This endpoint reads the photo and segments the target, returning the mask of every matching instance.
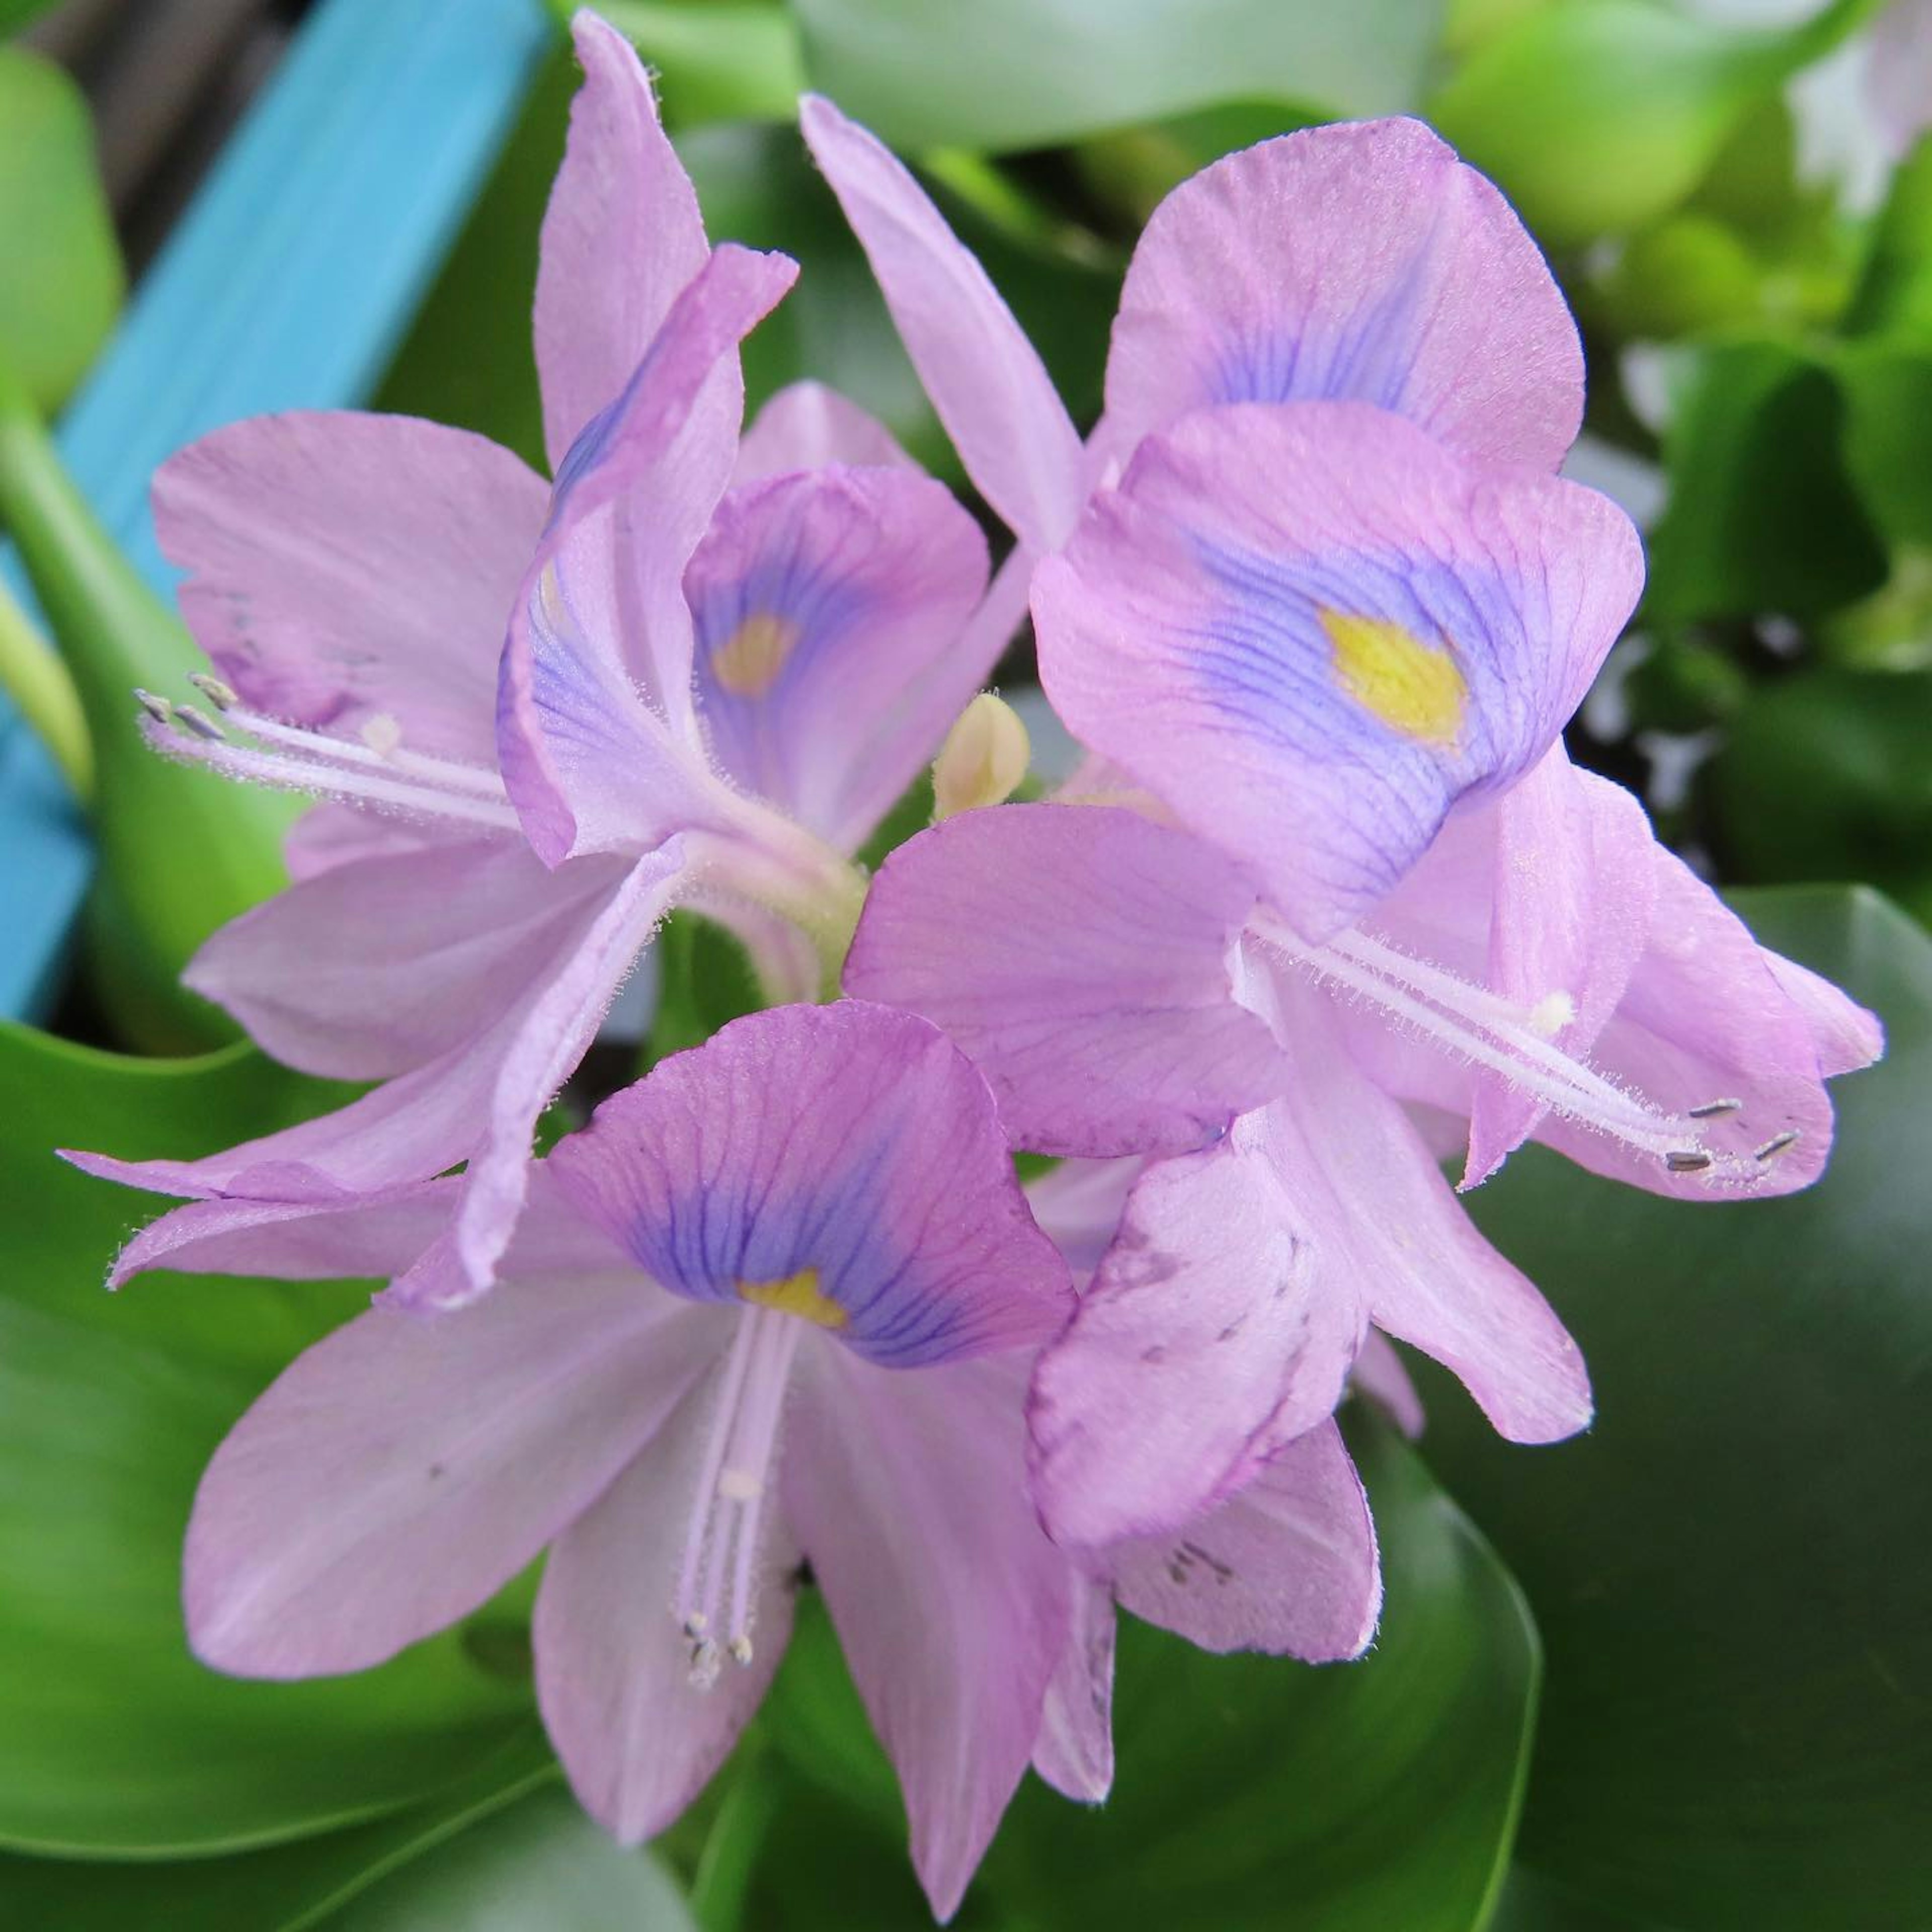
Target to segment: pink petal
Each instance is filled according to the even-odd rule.
[[[1216,162],[1176,188],[1154,214],[1135,250],[1113,333],[1106,386],[1108,433],[1123,448],[1204,404],[1352,398],[1396,411],[1466,454],[1556,470],[1581,422],[1584,369],[1576,328],[1540,250],[1499,193],[1418,121],[1392,119],[1320,127],[1271,140]]]
[[[1228,974],[1227,952],[1253,907],[1253,890],[1237,868],[1187,836],[1118,809],[1040,805],[966,812],[919,836],[890,856],[874,882],[844,968],[848,992],[920,1012],[947,1031],[987,1078],[1015,1142],[1043,1151],[1088,1156],[1186,1150],[1219,1137],[1234,1115],[1267,1098],[1286,1076],[1265,1026],[1233,1002]]]
[[[897,467],[916,470],[919,466],[879,420],[839,392],[814,380],[801,380],[777,391],[763,406],[740,440],[733,484],[737,488],[786,472],[840,464],[857,467]]]
[[[1374,1085],[1353,1064],[1329,997],[1285,974],[1272,988],[1278,1031],[1293,1044],[1295,1079],[1275,1108],[1282,1186],[1304,1218],[1325,1277],[1353,1286],[1377,1326],[1441,1361],[1462,1381],[1499,1432],[1512,1441],[1557,1441],[1588,1425],[1592,1412],[1588,1380],[1578,1348],[1534,1286],[1479,1234],[1401,1104]]]
[[[1350,1374],[1352,1390],[1376,1406],[1407,1437],[1414,1441],[1423,1436],[1426,1422],[1425,1408],[1407,1369],[1394,1346],[1381,1334],[1372,1328],[1364,1338],[1363,1346]]]
[[[1932,0],[1891,0],[1871,24],[1864,52],[1865,87],[1871,114],[1888,160],[1903,162],[1918,138],[1932,127]]]
[[[284,840],[284,856],[291,880],[300,884],[350,861],[415,853],[431,846],[466,844],[476,839],[474,828],[456,824],[391,818],[359,806],[326,800],[308,808],[291,826]]]
[[[932,759],[950,725],[993,669],[993,650],[969,657],[961,637],[987,585],[986,546],[976,524],[943,486],[913,470],[832,467],[785,475],[728,492],[684,578],[696,631],[696,684],[714,758],[737,781],[841,849],[854,850]]]
[[[716,808],[696,740],[690,688],[692,630],[681,579],[731,474],[742,392],[734,360],[736,344],[790,287],[796,264],[728,245],[717,250],[675,302],[626,387],[582,431],[560,468],[548,522],[513,604],[498,680],[498,744],[503,778],[532,845],[548,865],[584,850],[645,849]]]
[[[647,1282],[559,1276],[508,1285],[485,1306],[433,1324],[380,1308],[357,1318],[304,1354],[248,1412],[218,1451],[201,1483],[188,1535],[184,1596],[191,1642],[204,1661],[236,1675],[290,1678],[366,1669],[470,1612],[495,1592],[590,1503],[651,1437],[716,1350],[715,1322],[664,1297]]]
[[[559,926],[611,890],[621,874],[610,860],[595,859],[551,873],[518,840],[492,838],[344,862],[283,892],[223,928],[202,946],[184,975],[184,983],[230,1012],[272,1056],[310,1072],[344,1078],[376,1079],[416,1068],[483,1033],[550,964],[559,949]]]
[[[1031,1766],[1038,1775],[1063,1795],[1078,1803],[1099,1804],[1108,1795],[1114,1772],[1112,1715],[1116,1620],[1111,1587],[1084,1580],[1076,1586],[1070,1636],[1045,1695],[1040,1732],[1034,1747]]]
[[[1297,1203],[1284,1189],[1271,1108],[1240,1119],[1220,1148],[1150,1166],[1130,1196],[1120,1228],[1064,1336],[1043,1354],[1035,1374],[1030,1412],[1036,1496],[1048,1530],[1059,1542],[1096,1549],[1126,1538],[1178,1532],[1246,1482],[1286,1444],[1329,1418],[1339,1400],[1365,1329],[1364,1283],[1330,1267],[1306,1239]]]
[[[912,1015],[849,1000],[826,1006],[787,1006],[743,1017],[600,1106],[590,1129],[562,1142],[546,1163],[565,1192],[653,1278],[678,1293],[736,1305],[748,1286],[783,1282],[810,1270],[818,1293],[838,1308],[840,1340],[868,1360],[901,1368],[1040,1342],[1064,1325],[1072,1301],[1064,1264],[1028,1215],[986,1084],[938,1030]]]
[[[1358,1656],[1367,1647],[1381,1611],[1382,1588],[1376,1540],[1365,1494],[1335,1424],[1328,1420],[1279,1450],[1238,1492],[1208,1514],[1166,1536],[1119,1545],[1108,1552],[1122,1606],[1212,1652],[1252,1649],[1324,1663]]]
[[[155,476],[156,527],[164,550],[188,574],[179,597],[189,626],[218,670],[248,704],[276,718],[352,735],[364,722],[384,715],[400,724],[405,746],[494,768],[494,680],[504,626],[544,520],[544,485],[516,457],[470,433],[412,418],[345,412],[297,412],[251,418],[213,432],[172,458]]]
[[[1784,1194],[1809,1185],[1826,1166],[1834,1127],[1824,1074],[1868,1064],[1883,1048],[1879,1022],[1825,984],[1759,946],[1742,922],[1666,848],[1652,846],[1657,895],[1646,947],[1617,1010],[1592,1046],[1596,1066],[1666,1110],[1679,1114],[1723,1098],[1742,1102],[1736,1111],[1700,1122],[1702,1142],[1719,1160],[1708,1172],[1672,1172],[1658,1159],[1553,1116],[1544,1122],[1538,1136],[1591,1169],[1676,1198],[1708,1202]]]
[[[546,444],[554,470],[586,424],[622,389],[679,292],[702,268],[709,251],[695,193],[660,123],[650,80],[627,39],[586,9],[574,16],[572,33],[585,78],[572,105],[568,140],[543,221],[534,321],[536,353],[543,394]]]
[[[1010,1357],[896,1374],[823,1344],[800,1352],[798,1388],[782,1466],[786,1510],[819,1582],[871,1721],[898,1769],[910,1822],[913,1859],[937,1918],[955,1910],[1028,1762],[1040,1730],[1045,1692],[1066,1650],[1080,1577],[1040,1529],[1025,1492],[1021,1370]]]
[[[1571,766],[1560,742],[1494,807],[1494,878],[1486,986],[1528,1012],[1555,996],[1566,1000],[1574,1016],[1548,1036],[1557,1048],[1585,1059],[1622,999],[1647,940],[1656,893],[1654,835],[1641,804],[1624,789]],[[1544,1118],[1547,1106],[1492,1072],[1478,1073],[1474,1081],[1465,1187],[1486,1179]]]
[[[1113,1160],[1063,1160],[1048,1172],[1026,1184],[1025,1193],[1035,1220],[1060,1250],[1082,1288],[1099,1265],[1118,1231],[1131,1190],[1144,1168],[1138,1158]]]
[[[715,1684],[700,1690],[692,1681],[692,1645],[669,1607],[670,1582],[679,1566],[710,1412],[701,1390],[694,1390],[626,1471],[558,1539],[548,1560],[532,1623],[538,1698],[545,1724],[580,1802],[621,1843],[634,1845],[664,1830],[698,1795],[724,1760],[766,1692],[790,1635],[796,1550],[784,1524],[772,1523],[759,1552],[753,1659],[745,1666],[728,1660]]]
[[[865,250],[914,365],[974,483],[1022,542],[1045,551],[1057,548],[1071,531],[1087,490],[1081,440],[1040,358],[977,260],[961,243],[912,176],[877,139],[821,97],[808,94],[800,105],[804,136]]]
[[[675,840],[645,857],[631,869],[560,967],[548,977],[503,1044],[478,1144],[470,1156],[453,1238],[469,1291],[458,1301],[487,1290],[516,1225],[531,1171],[532,1142],[538,1118],[580,1061],[635,962],[682,883],[686,867],[682,845]],[[456,1305],[446,1295],[436,1305]]]
[[[1359,918],[1416,862],[1459,797],[1504,787],[1544,754],[1571,712],[1633,607],[1642,580],[1641,549],[1629,520],[1605,498],[1539,472],[1465,462],[1400,417],[1358,403],[1303,403],[1201,410],[1142,445],[1119,489],[1097,496],[1066,554],[1042,562],[1033,581],[1042,683],[1074,734],[1156,793],[1182,823],[1252,866],[1266,896],[1306,940],[1318,943]]]

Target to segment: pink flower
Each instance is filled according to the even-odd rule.
[[[740,934],[772,999],[817,997],[841,958],[863,884],[848,856],[928,760],[997,656],[1013,608],[985,605],[986,547],[970,518],[859,410],[810,385],[776,398],[740,444],[737,343],[789,285],[793,264],[706,242],[693,191],[658,124],[649,85],[627,41],[588,14],[574,27],[586,77],[544,226],[534,326],[555,488],[476,436],[405,418],[351,414],[271,416],[219,431],[171,461],[157,483],[162,539],[189,573],[182,604],[218,676],[203,681],[224,716],[182,709],[151,733],[164,748],[233,776],[328,795],[293,836],[294,887],[214,937],[188,976],[279,1058],[311,1072],[380,1083],[339,1112],[194,1162],[82,1161],[94,1171],[251,1216],[380,1190],[469,1164],[452,1226],[398,1285],[399,1296],[445,1306],[485,1288],[516,1222],[532,1129],[669,907],[696,905]]]
[[[1329,1414],[1374,1324],[1444,1360],[1508,1436],[1547,1441],[1588,1420],[1589,1390],[1577,1352],[1534,1287],[1478,1236],[1443,1181],[1410,1105],[1467,1119],[1472,1183],[1533,1133],[1597,1168],[1688,1199],[1788,1192],[1820,1172],[1832,1132],[1824,1079],[1876,1056],[1877,1024],[1825,982],[1767,952],[1652,835],[1635,800],[1568,764],[1559,734],[1636,601],[1642,566],[1635,532],[1607,501],[1549,474],[1574,432],[1581,393],[1573,328],[1532,244],[1494,191],[1412,123],[1322,129],[1261,145],[1184,183],[1154,217],[1130,271],[1108,368],[1106,418],[1078,462],[1058,435],[1028,444],[1031,497],[998,452],[1015,442],[1013,398],[1036,368],[1006,313],[896,162],[820,103],[806,120],[959,446],[989,497],[1042,551],[1032,598],[1043,684],[1093,764],[1069,794],[1126,802],[1004,808],[939,826],[893,855],[874,887],[846,968],[848,990],[917,1010],[946,1028],[986,1072],[1018,1143],[1060,1154],[1179,1156],[1147,1172],[1068,1336],[1042,1364],[1034,1400],[1043,1510],[1056,1535],[1087,1544],[1182,1522]],[[1116,1452],[1138,1417],[1139,1454]]]
[[[367,1668],[476,1609],[548,1548],[532,1630],[539,1704],[565,1766],[587,1808],[626,1841],[662,1831],[704,1786],[758,1703],[784,1648],[803,1564],[822,1592],[864,1701],[904,1787],[915,1862],[938,1914],[953,1910],[1029,1759],[1076,1796],[1106,1791],[1112,1598],[1208,1646],[1351,1654],[1366,1642],[1379,1598],[1373,1543],[1360,1488],[1333,1428],[1314,1432],[1184,1539],[1070,1556],[1042,1534],[1027,1490],[1023,1400],[1029,1366],[1072,1306],[1068,1266],[1027,1211],[985,1084],[938,1030],[913,1016],[854,1003],[774,1010],[740,1020],[610,1101],[542,1164],[496,1293],[433,1322],[379,1306],[308,1351],[256,1402],[218,1451],[201,1485],[188,1539],[185,1598],[191,1641],[210,1664],[238,1674],[290,1678]],[[444,1216],[453,1183],[437,1180],[388,1199],[202,1238],[190,1265],[284,1273],[378,1270],[409,1256]],[[1039,1195],[1060,1227],[1098,1211],[1053,1176]]]

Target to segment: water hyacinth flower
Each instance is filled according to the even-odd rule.
[[[202,684],[216,710],[153,701],[156,741],[220,772],[325,795],[292,839],[293,888],[215,935],[187,976],[278,1058],[311,1072],[381,1084],[337,1114],[194,1162],[82,1161],[145,1188],[200,1198],[189,1228],[379,1190],[469,1163],[453,1225],[397,1286],[399,1296],[442,1306],[487,1287],[518,1214],[530,1133],[668,908],[694,904],[740,934],[772,999],[816,998],[842,956],[863,884],[848,857],[922,766],[992,664],[1011,616],[987,616],[986,546],[970,518],[857,408],[808,385],[776,398],[740,443],[737,342],[789,286],[790,262],[707,243],[695,200],[629,44],[592,15],[574,26],[586,76],[544,226],[534,328],[555,488],[481,438],[414,420],[350,413],[268,417],[216,432],[167,464],[156,486],[162,542],[189,573],[182,605],[214,669]]]
[[[1636,532],[1608,501],[1550,475],[1577,420],[1574,335],[1546,269],[1499,199],[1410,123],[1289,136],[1215,165],[1168,198],[1136,253],[1109,360],[1102,483],[1034,575],[1032,608],[1046,694],[1094,762],[1074,789],[1125,802],[1002,808],[937,826],[894,856],[875,886],[847,967],[848,991],[909,1006],[946,1027],[988,1076],[1017,1142],[1048,1153],[1180,1156],[1148,1171],[1068,1338],[1042,1366],[1034,1410],[1044,1507],[1054,1533],[1082,1542],[1175,1522],[1330,1411],[1373,1324],[1444,1360],[1508,1436],[1552,1440],[1588,1420],[1588,1387],[1577,1352],[1534,1287],[1477,1235],[1442,1180],[1411,1105],[1465,1117],[1473,1183],[1533,1133],[1597,1169],[1689,1199],[1787,1191],[1816,1177],[1831,1138],[1823,1079],[1876,1057],[1876,1022],[1817,978],[1767,952],[1653,836],[1634,799],[1568,764],[1559,735],[1636,602],[1642,568]],[[934,326],[949,258],[924,199],[870,139],[820,109],[818,140],[909,335]],[[1000,421],[1012,390],[1010,317],[975,351],[948,338],[950,406]],[[1130,1468],[1113,1450],[1136,1416],[1144,1450]]]
[[[902,1012],[849,1002],[769,1010],[736,1022],[611,1100],[542,1164],[496,1293],[432,1322],[378,1305],[299,1358],[236,1426],[202,1479],[188,1534],[184,1600],[193,1646],[210,1664],[243,1675],[290,1678],[367,1668],[474,1610],[548,1547],[532,1627],[538,1703],[566,1768],[587,1808],[626,1841],[664,1829],[707,1780],[759,1702],[784,1649],[803,1564],[808,1566],[905,1792],[916,1866],[940,1916],[953,1910],[1028,1760],[1081,1797],[1105,1792],[1111,1594],[1205,1641],[1346,1654],[1366,1642],[1379,1598],[1373,1544],[1359,1486],[1333,1430],[1319,1432],[1178,1545],[1076,1560],[1042,1532],[1025,1486],[1024,1399],[1028,1366],[1071,1309],[1070,1267],[1027,1210],[985,1083],[935,1028]],[[209,1232],[188,1265],[290,1274],[381,1271],[446,1214],[447,1180],[283,1225]],[[1085,1212],[1062,1187],[1047,1214],[1066,1229]]]

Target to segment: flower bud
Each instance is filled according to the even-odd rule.
[[[1031,750],[1025,726],[1015,711],[995,694],[985,692],[974,698],[952,726],[933,767],[935,823],[968,809],[1000,803],[1010,797],[1026,775]]]

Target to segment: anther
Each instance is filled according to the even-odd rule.
[[[752,1663],[754,1654],[752,1644],[748,1636],[742,1633],[731,1638],[728,1648],[733,1660],[741,1666],[747,1666]]]
[[[148,716],[158,723],[164,725],[173,723],[174,708],[170,700],[143,688],[136,688],[134,694]]]
[[[682,1624],[682,1634],[688,1639],[696,1642],[705,1636],[710,1621],[702,1610],[692,1612],[685,1619]]]
[[[238,694],[232,687],[220,678],[208,673],[197,672],[190,675],[188,682],[220,710],[227,710],[238,703]]]
[[[1685,1112],[1688,1118],[1700,1120],[1724,1115],[1740,1111],[1744,1103],[1740,1099],[1724,1097],[1688,1108]]]
[[[721,1658],[718,1645],[707,1640],[694,1645],[690,1654],[689,1680],[694,1688],[707,1690],[715,1684],[721,1669]]]
[[[386,712],[373,715],[363,723],[359,734],[365,746],[383,758],[391,758],[400,748],[403,735],[402,728],[398,720]]]
[[[1775,1135],[1754,1150],[1754,1159],[1760,1162],[1767,1162],[1783,1152],[1797,1142],[1800,1136],[1798,1130],[1790,1128]]]
[[[1672,1150],[1666,1154],[1666,1166],[1672,1173],[1691,1173],[1708,1170],[1713,1164],[1713,1156],[1708,1152],[1701,1149]]]
[[[221,742],[226,740],[227,734],[214,719],[194,706],[179,704],[173,707],[174,720],[202,738],[213,741]]]

